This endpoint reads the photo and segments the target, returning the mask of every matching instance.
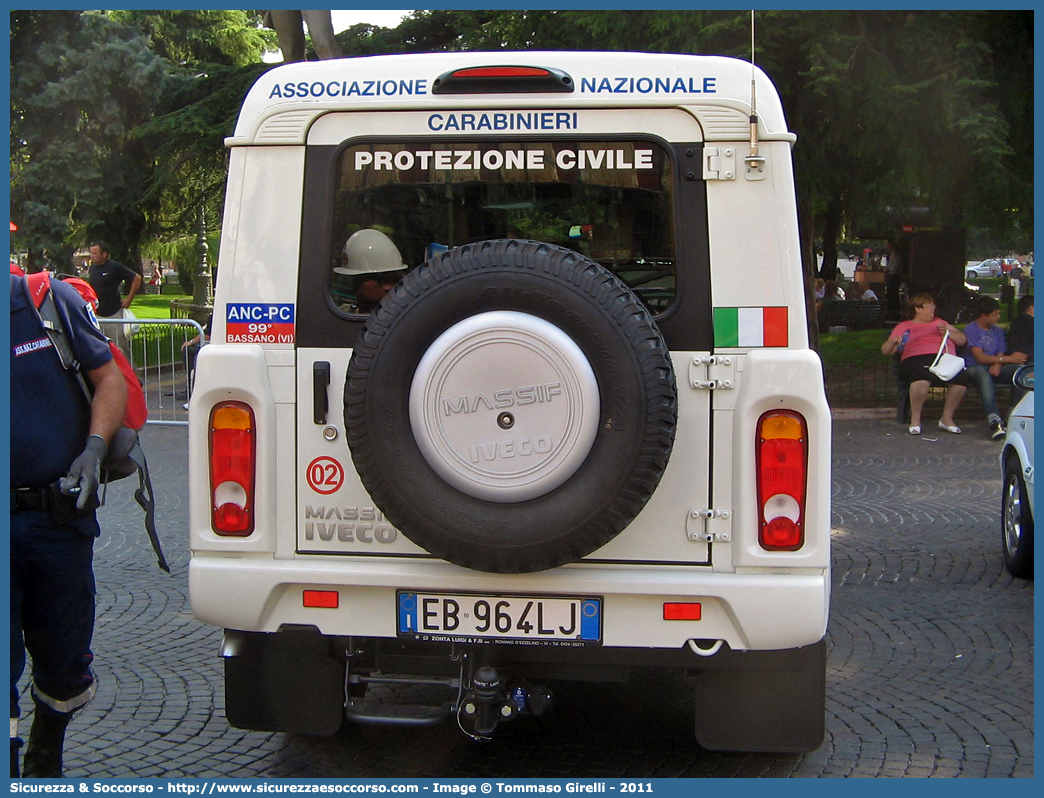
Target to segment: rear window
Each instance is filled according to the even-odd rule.
[[[676,291],[672,196],[672,171],[668,152],[655,142],[631,140],[565,141],[362,143],[346,147],[337,159],[329,288],[334,305],[346,313],[364,313],[372,308],[370,286],[391,284],[438,252],[469,243],[498,238],[522,238],[546,242],[569,248],[597,261],[621,277],[655,313],[667,308]],[[367,273],[375,261],[358,258],[358,247],[345,246],[352,234],[365,229],[380,231],[393,243],[401,257],[401,268]]]

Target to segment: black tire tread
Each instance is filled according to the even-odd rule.
[[[1029,512],[1028,495],[1018,456],[1010,451],[1005,460],[1002,515],[1001,522],[1001,540],[1005,566],[1010,573],[1017,578],[1032,579],[1034,574],[1033,561],[1033,519]],[[1014,477],[1017,482],[1017,487],[1020,493],[1020,504],[1023,514],[1023,532],[1018,549],[1014,552],[1010,551],[1007,544],[1006,525],[1007,507],[1006,498],[1009,481]]]

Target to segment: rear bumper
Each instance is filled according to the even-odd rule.
[[[603,647],[681,648],[690,640],[723,641],[733,650],[779,650],[811,645],[825,636],[829,599],[829,570],[793,573],[719,573],[682,566],[607,567],[578,564],[543,573],[515,575],[480,574],[437,561],[425,562],[392,559],[311,557],[285,561],[270,559],[197,554],[191,560],[189,574],[190,598],[194,616],[207,624],[246,631],[273,632],[286,625],[315,627],[326,635],[396,638],[396,590],[521,595],[594,595],[603,597]],[[700,621],[663,621],[663,603],[696,600],[703,606]],[[303,607],[303,590],[336,590],[340,596],[337,609]]]

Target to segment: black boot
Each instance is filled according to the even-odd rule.
[[[20,777],[19,768],[19,749],[22,747],[23,743],[21,739],[17,737],[12,737],[10,741],[11,743],[11,765],[10,778],[15,779]]]
[[[65,732],[72,714],[56,714],[43,708],[38,704],[34,716],[23,764],[23,776],[28,777],[57,778],[62,776],[62,754]]]

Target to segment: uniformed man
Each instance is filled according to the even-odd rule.
[[[13,270],[10,278],[11,334],[11,434],[10,438],[11,508],[10,541],[11,602],[11,777],[18,776],[18,755],[22,742],[18,735],[19,702],[17,685],[24,668],[27,648],[32,658],[32,696],[36,709],[22,768],[26,776],[60,777],[65,730],[73,713],[91,700],[95,691],[91,646],[94,618],[93,542],[100,532],[95,513],[100,467],[112,435],[120,425],[126,402],[126,385],[91,310],[74,288],[54,279],[49,285],[70,346],[94,392],[90,405],[73,372],[64,369],[28,295],[26,278]]]

